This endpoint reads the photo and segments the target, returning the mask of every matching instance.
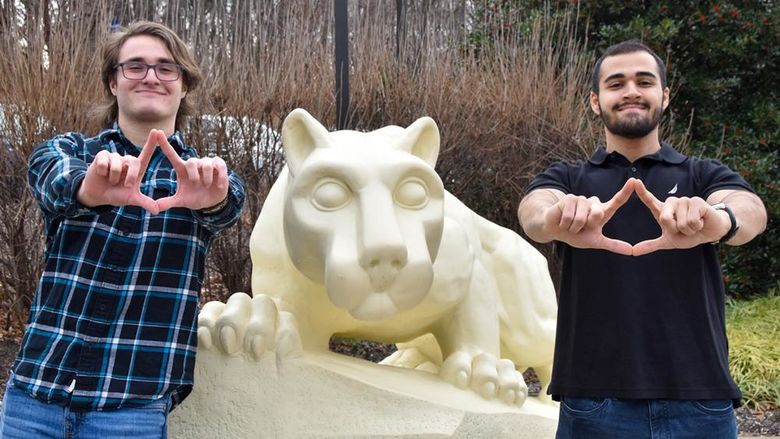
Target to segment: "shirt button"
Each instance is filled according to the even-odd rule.
[[[636,167],[632,167],[631,170],[633,172],[637,172],[637,171]]]

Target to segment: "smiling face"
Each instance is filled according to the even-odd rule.
[[[652,55],[642,51],[606,57],[601,65],[598,93],[591,91],[591,109],[600,115],[607,131],[615,136],[631,139],[641,138],[656,132],[663,112],[669,104],[669,89],[662,86],[657,64]]]
[[[134,124],[154,124],[161,129],[173,128],[181,101],[186,94],[183,83],[183,75],[175,81],[160,81],[155,71],[150,69],[144,79],[132,80],[125,78],[118,67],[110,84],[111,93],[116,96],[118,108],[118,118],[120,126],[126,126]],[[123,44],[119,52],[119,63],[134,61],[142,62],[147,64],[170,63],[176,63],[162,39],[147,35],[138,35],[130,38]]]

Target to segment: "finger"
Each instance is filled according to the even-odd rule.
[[[181,207],[182,203],[181,204],[180,198],[175,195],[166,197],[156,200],[158,212],[162,212],[175,207]]]
[[[110,152],[103,150],[98,153],[93,161],[92,166],[94,166],[96,173],[101,176],[105,177],[109,175],[110,159]]]
[[[570,226],[569,231],[576,234],[580,232],[587,223],[589,215],[591,205],[591,201],[587,200],[579,199],[577,205],[572,222]]]
[[[161,211],[157,202],[151,198],[145,195],[138,193],[132,195],[130,199],[128,204],[141,207],[148,211],[153,215],[157,215]]]
[[[629,178],[624,185],[609,201],[605,203],[604,214],[604,222],[608,221],[620,207],[624,205],[629,200],[631,195],[634,191],[636,182],[642,183],[640,181],[633,178]]]
[[[565,197],[559,201],[562,211],[560,221],[558,225],[561,230],[570,230],[578,205],[578,201],[577,197]]]
[[[204,187],[207,188],[211,187],[212,183],[214,179],[214,168],[213,163],[211,159],[205,158],[206,159],[201,159],[199,168],[200,174],[200,179]]]
[[[170,144],[162,131],[159,131],[158,134],[157,139],[163,153],[168,159],[176,170],[178,171],[183,168],[185,163],[175,150]]]
[[[139,177],[139,173],[141,166],[140,160],[136,159],[131,156],[125,156],[126,171],[126,175],[124,181],[124,186],[130,188],[135,186],[137,182],[140,182],[141,178]]]
[[[598,248],[603,249],[614,253],[627,256],[631,256],[633,253],[632,245],[624,241],[614,239],[612,238],[604,237],[599,243]]]
[[[158,136],[157,130],[151,130],[146,142],[143,147],[138,157],[139,163],[139,171],[142,175],[146,170],[156,147],[158,144],[157,140]]]
[[[227,191],[228,185],[229,185],[228,178],[228,173],[227,166],[223,159],[219,157],[215,157],[214,160],[215,166],[214,164],[215,175],[214,179],[216,183],[218,189]]]
[[[663,203],[660,201],[646,188],[641,180],[635,179],[634,182],[634,189],[637,194],[642,202],[649,208],[654,217],[658,218],[662,207]]]
[[[109,173],[108,177],[110,185],[115,185],[121,181],[124,168],[124,161],[121,156],[113,154],[109,155]]]
[[[674,217],[676,221],[676,226],[679,231],[686,236],[690,236],[695,233],[689,222],[690,207],[688,202],[682,200],[677,203],[676,210],[674,214]]]
[[[689,226],[695,234],[699,232],[704,228],[704,223],[709,209],[709,205],[705,201],[701,200],[701,202],[695,202],[694,203],[692,199],[692,203],[689,207],[688,220]]]
[[[191,183],[198,183],[200,180],[199,161],[195,159],[191,159],[184,162],[184,168],[186,171],[186,175],[188,179]]]
[[[634,245],[633,248],[633,256],[641,256],[660,250],[667,249],[666,240],[662,237],[661,237],[650,240],[643,241]]]
[[[657,218],[658,222],[662,229],[668,231],[673,234],[680,233],[677,224],[676,213],[678,201],[676,198],[670,197],[662,205],[661,210]]]
[[[598,225],[602,225],[606,222],[605,217],[604,206],[597,197],[589,197],[590,205],[586,221],[588,225],[594,226]]]

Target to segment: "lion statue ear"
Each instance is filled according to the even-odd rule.
[[[296,175],[300,169],[303,163],[315,148],[329,146],[328,133],[327,129],[309,113],[303,109],[299,108],[292,111],[285,119],[283,123],[281,137],[286,161],[290,172],[292,176]]]
[[[436,164],[440,148],[440,134],[437,125],[433,119],[429,117],[422,117],[405,129],[402,137],[397,145],[398,148],[420,158],[429,164],[433,168]]]

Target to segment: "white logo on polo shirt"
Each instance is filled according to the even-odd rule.
[[[675,186],[667,193],[670,194],[674,194],[676,193],[678,188],[677,184],[675,184]]]

